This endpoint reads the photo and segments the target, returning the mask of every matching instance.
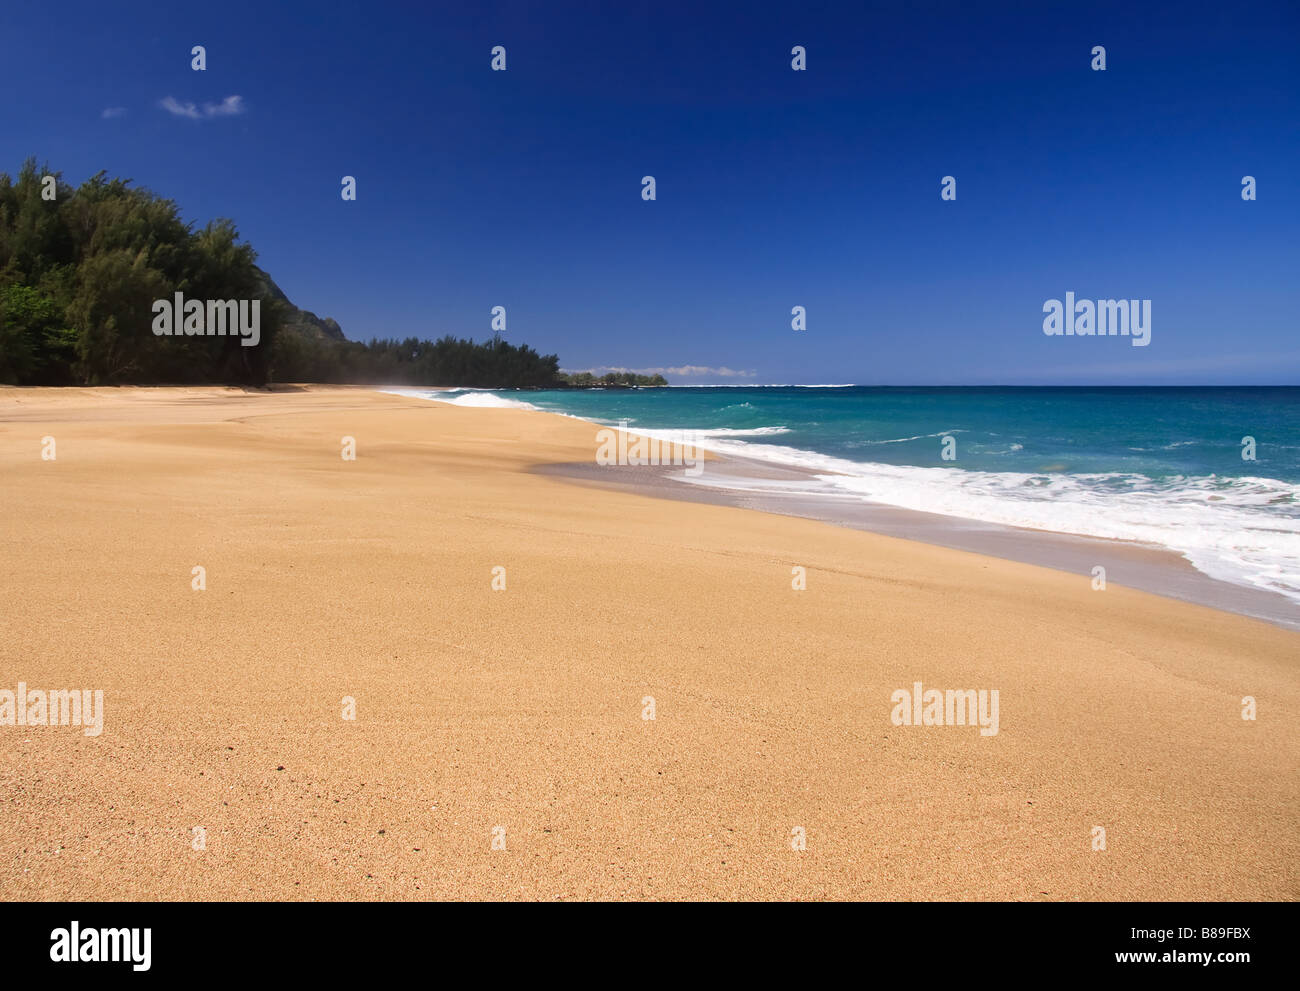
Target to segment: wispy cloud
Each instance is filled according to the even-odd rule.
[[[160,101],[160,106],[174,115],[188,117],[194,119],[201,119],[202,115],[194,103],[182,103],[169,96]]]
[[[595,375],[610,373],[622,374],[627,373],[646,375],[673,375],[689,377],[701,377],[705,376],[749,378],[754,376],[755,370],[736,370],[725,367],[717,367],[689,365],[674,367],[631,368],[614,366],[603,366],[585,369],[564,369],[568,373],[588,372]]]
[[[123,107],[114,106],[105,108],[101,113],[101,119],[110,119],[123,116],[127,113],[127,109]]]
[[[170,95],[160,101],[159,105],[173,115],[198,120],[227,116],[233,116],[243,114],[247,110],[240,95],[232,95],[227,97],[219,103],[204,103],[201,107],[193,102],[180,102]]]
[[[724,366],[719,367],[687,365],[654,370],[648,374],[670,374],[690,377],[709,376],[750,378],[755,375],[755,370],[734,370]]]
[[[204,111],[207,116],[231,116],[240,115],[246,111],[241,96],[237,95],[227,96],[220,104],[204,104]]]

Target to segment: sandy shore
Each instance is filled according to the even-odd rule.
[[[529,469],[593,458],[592,426],[541,412],[458,407],[347,388],[252,394],[220,389],[0,390],[1,689],[102,689],[105,724],[96,738],[73,726],[0,726],[0,890],[7,899],[849,898],[856,899],[1296,899],[1300,889],[1300,635],[1259,621],[1050,570],[805,520],[590,487]],[[967,726],[894,726],[891,694],[920,680],[926,688],[1000,690],[998,734]],[[1257,699],[1258,720],[1242,720],[1242,697]],[[791,589],[793,566],[807,568],[807,590]],[[356,461],[339,457],[344,435],[356,438]],[[193,567],[206,568],[206,591],[191,590]],[[43,437],[55,438],[57,460],[41,460]],[[493,567],[506,568],[506,590],[492,590]],[[342,719],[343,698],[356,699],[356,720]],[[1095,826],[1105,827],[1106,850],[1093,850]]]
[[[711,460],[707,470],[691,480],[680,466],[604,466],[596,463],[589,459],[569,464],[540,464],[537,472],[650,496],[733,506],[827,522],[871,532],[1089,576],[1097,566],[1103,567],[1109,582],[1270,622],[1300,632],[1300,607],[1282,594],[1214,579],[1199,571],[1178,552],[1141,542],[1089,537],[968,520],[874,503],[849,495],[809,494],[817,473],[729,455]],[[793,484],[794,492],[754,485],[754,481]]]

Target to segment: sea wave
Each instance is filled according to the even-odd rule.
[[[634,429],[634,433],[698,446],[713,452],[807,470],[807,480],[794,482],[707,473],[694,482],[751,490],[769,488],[789,494],[849,496],[906,509],[995,524],[1094,537],[1142,542],[1179,552],[1198,570],[1215,579],[1277,592],[1300,604],[1300,485],[1266,477],[1199,475],[1152,477],[1136,472],[1092,473],[988,471],[861,462],[754,439],[791,433],[789,426],[766,426],[749,428],[677,429]],[[461,406],[536,409],[532,404],[483,391],[447,392],[401,390],[406,394]],[[930,434],[874,442],[884,444],[942,436]]]
[[[430,390],[413,390],[399,394],[410,395],[461,407],[490,408],[508,408],[534,410],[539,408],[530,403],[501,396],[491,392],[479,391],[469,391],[461,392],[457,390],[436,391]],[[395,392],[397,390],[385,390]]]
[[[715,428],[695,432],[700,436],[719,438],[730,437],[747,437],[772,436],[790,433],[790,428],[785,426],[768,426],[755,428]]]
[[[811,476],[806,483],[702,476],[696,484],[727,484],[746,489],[772,488],[787,494],[847,495],[900,508],[1002,525],[1145,543],[1174,550],[1209,577],[1277,592],[1300,604],[1300,485],[1264,477],[1180,476],[1156,479],[1137,473],[1076,474],[978,471],[947,467],[920,467],[858,462],[797,448],[738,440],[713,431],[639,430],[662,439],[693,442],[710,451],[809,470]]]
[[[869,446],[900,443],[932,438],[937,438],[967,432],[963,429],[956,428],[948,430],[927,434],[906,437],[878,440],[865,440],[857,442],[857,446]]]

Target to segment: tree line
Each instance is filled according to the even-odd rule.
[[[182,220],[176,203],[101,171],[74,189],[58,174],[28,158],[15,178],[0,172],[0,384],[37,385],[344,383],[469,386],[491,388],[661,384],[637,375],[621,381],[574,382],[560,373],[558,358],[495,337],[483,343],[448,335],[433,341],[415,338],[347,341],[337,324],[295,307],[256,262],[257,254],[228,219],[217,219],[199,228]],[[260,345],[244,348],[236,336],[157,336],[153,331],[154,301],[171,299],[178,291],[191,300],[261,299]]]

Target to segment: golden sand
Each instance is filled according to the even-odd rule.
[[[846,898],[851,899],[1287,899],[1300,896],[1300,635],[1253,620],[1040,568],[790,518],[588,487],[529,473],[531,464],[592,460],[595,428],[579,421],[523,410],[469,409],[351,388],[252,394],[220,389],[0,390],[0,594],[0,689],[103,689],[103,735],[67,726],[0,726],[0,890],[6,899]],[[928,688],[1000,690],[998,735],[967,726],[893,726],[891,694],[919,680]],[[792,567],[807,568],[807,591],[792,590]],[[344,435],[356,438],[356,461],[339,456]],[[1257,699],[1258,719],[1241,718],[1243,696]],[[55,437],[57,460],[41,460],[44,436]],[[191,589],[194,567],[206,568],[206,591]],[[505,568],[506,590],[492,590],[493,567]],[[342,719],[344,697],[356,699],[356,720]]]

